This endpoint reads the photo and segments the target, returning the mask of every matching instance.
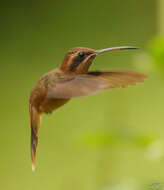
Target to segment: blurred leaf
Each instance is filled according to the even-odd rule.
[[[108,146],[121,145],[118,143],[128,144],[142,148],[148,147],[158,139],[156,136],[152,135],[142,134],[142,135],[138,133],[129,131],[127,130],[110,130],[112,131],[108,131],[102,132],[104,131],[98,131],[91,133],[86,134],[82,137],[83,141],[83,143],[87,145],[88,146]]]
[[[139,135],[137,136],[133,138],[135,139],[133,139],[135,143],[139,146],[144,147],[146,147],[153,143],[157,138],[157,137],[149,135],[150,136],[146,135]]]
[[[105,133],[101,132],[97,132],[95,133],[91,133],[84,136],[83,141],[86,145],[99,146],[113,145],[116,144],[117,140],[118,137],[113,133]]]
[[[158,36],[154,38],[151,42],[149,46],[149,50],[151,57],[152,55],[153,61],[156,65],[157,66],[164,72],[164,37],[160,36]]]

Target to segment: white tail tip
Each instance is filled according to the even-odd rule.
[[[35,170],[35,166],[36,165],[32,164],[32,169],[33,173]]]

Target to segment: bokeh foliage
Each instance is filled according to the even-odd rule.
[[[159,68],[159,71],[164,72],[164,37],[162,36],[156,36],[156,37],[152,39],[150,44],[149,45],[149,54],[150,54],[154,64]]]

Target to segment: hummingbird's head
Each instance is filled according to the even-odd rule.
[[[61,66],[61,69],[64,71],[78,73],[83,73],[87,72],[89,67],[96,55],[94,54],[95,50],[89,48],[77,47],[72,49],[65,55],[65,56]]]
[[[116,50],[134,49],[138,49],[138,48],[130,46],[123,46],[121,47],[117,47],[109,48],[98,50],[91,49],[89,48],[81,47],[77,47],[72,49],[66,54],[62,63],[60,69],[65,72],[72,73],[80,74],[87,73],[88,70],[94,58],[98,55],[105,52]]]

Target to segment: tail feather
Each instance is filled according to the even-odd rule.
[[[30,105],[30,111],[31,127],[31,155],[32,167],[32,171],[36,170],[35,169],[35,166],[36,152],[37,147],[38,143],[38,133],[40,125],[40,114],[36,109],[36,108]]]
[[[36,134],[36,132],[35,132],[33,127],[31,127],[31,153],[32,165],[32,169],[34,172],[35,168],[35,163],[36,151],[38,143],[38,136]]]

